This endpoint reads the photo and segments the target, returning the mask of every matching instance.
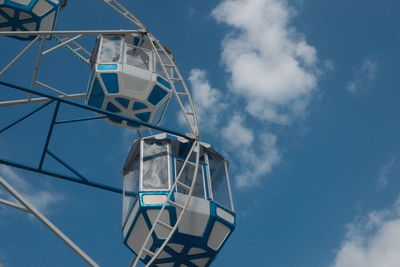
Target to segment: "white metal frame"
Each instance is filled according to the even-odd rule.
[[[205,162],[207,166],[206,170],[207,174],[207,182],[209,190],[207,191],[209,191],[209,195],[210,199],[214,199],[213,191],[211,179],[210,166],[208,155],[208,153],[204,153],[205,157]]]
[[[42,57],[61,48],[65,48],[81,59],[84,63],[89,64],[90,53],[82,46],[77,43],[78,39],[86,35],[113,34],[117,35],[133,33],[142,34],[146,35],[150,40],[158,60],[160,62],[175,95],[180,108],[181,109],[190,130],[189,137],[196,139],[199,137],[199,131],[197,114],[191,97],[189,89],[174,61],[159,41],[149,32],[143,28],[138,30],[113,30],[65,31],[47,31],[39,32],[35,31],[19,32],[0,32],[0,36],[31,35],[36,35],[38,36],[4,67],[0,73],[0,77],[10,70],[13,65],[36,43],[38,39],[42,39],[37,59],[34,68],[31,86],[38,85],[46,89],[59,93],[60,96],[71,98],[84,97],[85,93],[72,95],[67,93],[62,90],[46,84],[37,80],[40,69],[40,65]],[[6,106],[26,104],[34,102],[41,102],[47,100],[33,100],[32,95],[27,98],[18,100],[0,102],[0,106]],[[45,50],[44,48],[48,36],[52,36],[60,43]],[[76,48],[72,48],[69,44],[75,44]],[[181,90],[178,90],[177,84],[180,84]],[[79,53],[81,50],[86,56]],[[73,35],[75,36],[69,37],[66,35]],[[111,2],[118,2],[116,1],[108,1]]]
[[[84,97],[86,93],[76,94],[69,94],[37,80],[40,68],[40,62],[42,57],[60,48],[65,48],[81,59],[84,63],[89,64],[90,53],[77,42],[78,39],[87,35],[140,33],[145,35],[149,38],[164,71],[167,75],[168,81],[171,85],[173,92],[182,111],[190,131],[187,135],[193,142],[191,149],[185,160],[181,170],[176,179],[170,188],[167,199],[160,210],[152,227],[143,244],[138,255],[133,261],[131,265],[136,266],[140,258],[144,253],[151,256],[151,260],[145,266],[151,266],[161,252],[168,243],[175,232],[188,207],[196,181],[199,165],[200,149],[198,120],[197,115],[190,93],[189,89],[184,79],[174,61],[164,47],[147,29],[142,23],[117,0],[100,0],[116,11],[122,16],[134,24],[139,29],[129,31],[123,30],[115,31],[103,30],[81,31],[40,31],[18,32],[0,32],[0,36],[9,36],[34,35],[38,36],[4,67],[0,73],[0,77],[7,71],[41,38],[41,44],[35,66],[32,81],[32,86],[37,85],[41,86],[51,91],[59,93],[61,97],[70,98],[75,98]],[[169,234],[160,248],[155,251],[150,251],[145,248],[158,224],[170,230]],[[190,187],[179,181],[185,167],[194,152],[196,155],[194,176]],[[160,219],[164,210],[169,204],[181,210],[176,222],[173,226],[167,224]],[[13,100],[0,102],[0,106],[10,106],[49,101],[45,98],[34,98],[30,95],[25,99]],[[184,205],[175,202],[171,200],[176,186],[187,188],[189,191]],[[29,208],[39,218],[43,218],[34,209],[30,204],[21,198],[21,202],[24,206],[7,202],[5,199],[0,202],[19,209]],[[143,173],[143,140],[141,140],[140,171],[140,186],[142,185]],[[84,259],[89,265],[98,266],[96,263],[92,262],[86,254],[78,248],[74,247],[74,249],[80,256],[85,255]],[[45,44],[50,35],[59,43],[48,49],[44,50]],[[54,231],[57,228],[49,222],[42,220],[48,228]],[[71,241],[65,236],[58,234],[69,246],[73,246]],[[171,169],[169,164],[169,175],[172,175]],[[172,182],[172,176],[168,179]],[[3,180],[0,180],[4,186]],[[75,35],[70,37],[67,35]],[[148,131],[152,134],[152,130]]]
[[[204,170],[205,166],[199,162],[199,169],[201,169],[201,175],[203,182],[203,194],[202,198],[207,199],[206,180],[206,174]],[[185,161],[185,159],[178,158],[174,157],[173,160],[175,170],[174,177],[178,177],[179,173],[177,167],[177,163],[178,161],[182,162],[182,166]],[[188,161],[188,164],[186,165],[190,165],[194,167],[196,166],[196,163],[194,162]],[[177,189],[178,187],[176,184],[175,189],[177,193],[178,191]],[[180,168],[182,169],[182,167]],[[208,186],[208,183],[207,184]]]
[[[228,170],[228,164],[226,160],[224,160],[225,169],[225,173],[227,181],[228,190],[230,201],[231,206],[231,210],[234,212],[235,211],[234,206],[233,198],[232,195],[232,191],[231,187],[230,178]]]
[[[131,266],[137,266],[140,259],[143,255],[149,255],[151,258],[145,266],[151,266],[158,256],[163,250],[176,231],[180,222],[184,215],[187,209],[191,199],[193,191],[196,181],[199,164],[200,152],[200,141],[194,141],[192,146],[177,177],[177,178],[167,196],[166,200],[163,205],[159,211],[153,224],[148,234],[145,239],[141,248],[136,257],[131,264]],[[152,235],[155,231],[155,227],[159,225],[163,227],[170,231],[167,237],[159,248],[153,251],[146,249],[148,243]],[[197,154],[196,155],[194,177],[193,177],[191,186],[187,186],[187,185],[179,181],[188,162],[193,153]],[[181,210],[181,212],[173,226],[161,220],[161,216],[166,207],[170,205]],[[175,191],[175,186],[180,186],[189,189],[184,205],[177,203],[171,199]]]
[[[4,199],[0,199],[0,203],[8,206],[14,208],[24,211],[33,215],[67,245],[78,255],[89,265],[95,267],[99,267],[99,265],[92,259],[59,229],[48,219],[41,213],[28,201],[14,188],[8,183],[6,181],[3,177],[0,176],[0,185],[12,195],[19,203],[15,203]]]

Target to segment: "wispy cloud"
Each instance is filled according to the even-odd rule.
[[[336,267],[396,267],[400,266],[400,197],[391,208],[380,211],[375,211],[370,213],[364,218],[359,219],[357,222],[348,225],[347,235],[336,255],[335,261],[331,266]]]
[[[305,36],[298,32],[290,23],[295,13],[285,0],[225,0],[212,11],[212,15],[219,23],[228,25],[229,29],[222,44],[221,61],[229,77],[226,83],[228,90],[224,90],[223,97],[220,89],[213,87],[207,77],[206,71],[197,69],[192,70],[189,79],[192,89],[194,101],[198,111],[203,132],[217,136],[233,162],[236,185],[241,188],[248,188],[256,185],[281,161],[281,154],[278,147],[278,136],[264,125],[290,125],[293,120],[303,116],[314,92],[317,91],[318,69],[317,50],[307,43]],[[330,61],[328,65],[334,66]]]
[[[248,147],[252,145],[254,140],[254,134],[252,130],[248,128],[246,128],[243,124],[243,117],[240,115],[234,115],[227,126],[226,127],[222,129],[222,135],[224,139],[232,145],[232,147],[236,149],[244,147]]]
[[[378,184],[380,188],[382,188],[386,186],[388,182],[390,174],[391,174],[393,170],[396,165],[396,162],[394,158],[391,158],[389,161],[385,162],[379,170],[378,175]]]
[[[31,202],[34,207],[44,213],[49,213],[52,205],[64,199],[64,197],[60,192],[55,192],[52,188],[48,187],[44,190],[38,189],[33,186],[25,181],[18,173],[11,168],[4,165],[0,165],[0,174],[3,178],[20,192],[25,198]],[[0,197],[12,201],[16,202],[14,198],[9,194],[5,192],[0,191]]]
[[[5,265],[7,262],[7,258],[5,254],[5,253],[0,250],[0,267],[7,266]]]
[[[357,67],[354,71],[353,77],[352,80],[347,83],[346,87],[347,91],[354,94],[362,91],[369,88],[374,81],[375,81],[378,70],[378,63],[377,59],[373,57],[369,57],[364,60],[361,65]]]
[[[214,129],[216,125],[220,123],[223,114],[228,105],[223,99],[220,90],[212,87],[210,82],[207,77],[206,71],[198,69],[194,69],[190,71],[190,75],[188,79],[192,87],[193,97],[196,109],[199,115],[199,120],[202,128],[207,129]],[[184,118],[180,119],[184,121]]]
[[[201,120],[201,126],[210,134],[218,135],[225,150],[229,153],[229,157],[234,163],[235,177],[236,185],[240,188],[249,188],[258,184],[261,179],[267,174],[271,172],[273,167],[280,161],[280,154],[277,145],[277,137],[271,133],[264,129],[256,132],[246,124],[246,117],[249,116],[242,111],[238,110],[235,114],[231,114],[225,111],[232,109],[235,105],[231,103],[218,104],[224,103],[218,90],[211,87],[204,71],[194,70],[189,81],[194,92],[194,97]],[[194,76],[193,73],[202,74]],[[207,99],[212,100],[207,104]]]
[[[241,188],[249,188],[258,184],[262,177],[271,172],[273,167],[280,161],[280,154],[277,147],[277,137],[270,133],[263,131],[259,134],[255,134],[252,129],[245,127],[243,118],[239,115],[234,115],[227,126],[222,129],[222,136],[225,143],[229,149],[231,154],[236,155],[235,166],[237,171],[236,174],[236,185]]]

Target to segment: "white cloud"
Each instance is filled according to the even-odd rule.
[[[356,93],[360,91],[370,87],[371,83],[376,79],[376,75],[378,70],[378,63],[376,59],[371,57],[365,59],[361,65],[356,68],[353,75],[353,79],[347,83],[346,88],[350,93]]]
[[[234,115],[226,128],[222,129],[222,135],[225,145],[236,158],[235,162],[237,171],[236,178],[236,185],[240,188],[248,188],[257,185],[261,179],[271,172],[273,167],[280,161],[280,155],[277,146],[277,137],[274,135],[264,131],[255,137],[253,131],[245,126],[243,118],[239,115]]]
[[[253,132],[252,130],[245,127],[244,127],[243,123],[243,119],[241,115],[237,115],[233,116],[228,125],[228,126],[222,129],[222,135],[225,140],[230,143],[233,147],[238,148],[249,147],[253,144],[254,136]]]
[[[378,173],[378,181],[379,187],[384,187],[387,185],[389,178],[390,173],[392,172],[396,164],[396,162],[394,158],[392,158],[384,164],[380,169]]]
[[[34,187],[28,183],[10,167],[4,165],[0,165],[0,175],[9,183],[14,187],[22,194],[24,198],[31,202],[31,203],[35,208],[44,213],[48,213],[50,210],[50,206],[60,201],[64,198],[61,193],[55,192],[50,188],[46,188],[49,190],[40,190]],[[7,193],[2,193],[0,190],[0,197],[16,203],[18,202],[11,195]]]
[[[229,97],[222,97],[222,93],[217,89],[212,87],[208,79],[205,71],[197,69],[191,71],[189,79],[192,89],[194,102],[199,115],[201,131],[212,135],[222,134],[222,145],[229,153],[232,163],[233,175],[237,186],[241,188],[251,187],[256,185],[271,172],[274,166],[279,163],[281,157],[277,144],[278,137],[265,128],[265,124],[288,124],[297,117],[303,116],[313,92],[317,90],[318,62],[316,49],[307,43],[304,36],[296,31],[290,24],[294,12],[285,0],[225,0],[212,11],[212,15],[218,22],[227,24],[231,27],[222,44],[221,62],[229,76],[227,83],[229,90],[224,91],[224,96],[229,93]],[[327,61],[325,68],[333,67],[333,62]]]
[[[220,119],[223,111],[226,107],[226,103],[222,102],[221,92],[217,89],[212,87],[210,83],[204,70],[197,69],[193,69],[190,73],[189,80],[191,84],[193,99],[195,106],[197,112],[199,116],[199,120],[202,127],[203,128],[211,129],[215,128]]]
[[[291,9],[285,0],[225,0],[212,13],[216,20],[232,27],[231,33],[227,35],[223,43],[222,61],[227,72],[231,74],[230,87],[232,91],[245,97],[247,101],[247,111],[255,117],[279,124],[286,124],[296,117],[302,115],[309,101],[311,94],[317,87],[317,50],[307,43],[304,36],[296,31],[294,27],[290,26],[290,21],[293,16]]]
[[[236,185],[240,188],[248,188],[256,185],[266,175],[271,172],[273,167],[279,162],[280,158],[279,152],[276,144],[277,140],[276,136],[261,129],[259,134],[254,134],[253,130],[245,125],[247,115],[239,110],[234,114],[227,113],[226,110],[233,110],[234,103],[223,103],[220,90],[212,88],[204,70],[193,69],[189,79],[193,93],[193,97],[200,119],[202,129],[206,130],[209,134],[221,134],[222,145],[230,154],[234,165]],[[216,133],[215,129],[219,130]]]
[[[280,155],[279,151],[277,147],[277,137],[274,135],[266,132],[261,134],[257,137],[257,145],[250,147],[244,148],[239,152],[240,160],[240,170],[236,177],[236,185],[240,188],[247,188],[252,187],[258,185],[261,179],[271,172],[274,166],[279,163],[280,159]]]
[[[371,212],[367,217],[359,221],[348,226],[347,238],[342,244],[336,256],[333,267],[400,267],[400,197],[391,209]]]

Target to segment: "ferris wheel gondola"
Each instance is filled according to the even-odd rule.
[[[189,89],[176,64],[174,56],[171,51],[159,42],[150,31],[117,0],[101,0],[136,26],[137,30],[99,31],[54,31],[56,18],[60,9],[66,5],[66,1],[42,0],[31,0],[29,5],[23,7],[16,4],[20,0],[0,0],[0,15],[11,8],[17,8],[15,13],[30,12],[35,14],[39,5],[45,6],[51,1],[53,14],[54,19],[49,27],[46,16],[39,17],[36,28],[8,28],[0,23],[0,35],[31,41],[23,50],[0,71],[0,77],[12,68],[19,59],[40,40],[39,51],[34,67],[31,89],[10,85],[12,87],[29,93],[27,98],[0,102],[0,107],[46,102],[31,114],[55,101],[56,106],[50,128],[55,128],[60,105],[67,104],[93,111],[102,116],[66,121],[71,122],[102,118],[115,125],[137,130],[140,137],[134,143],[124,168],[124,186],[122,190],[124,195],[123,232],[125,243],[137,256],[130,265],[135,266],[142,260],[147,266],[209,266],[234,229],[236,221],[229,180],[227,160],[208,145],[201,142],[197,115]],[[63,47],[90,67],[91,71],[88,86],[84,92],[72,94],[53,85],[49,85],[38,80],[42,58]],[[181,133],[169,130],[160,125],[173,95],[187,125],[187,133]],[[38,169],[30,170],[40,172],[48,154],[70,170],[72,169],[48,150],[47,146],[51,138],[51,129],[48,136]],[[84,36],[95,36],[97,41],[94,49],[86,49],[77,41]],[[84,180],[79,181],[58,174],[57,177],[111,191],[118,192],[118,190]],[[4,16],[9,24],[20,25],[23,20],[18,16]],[[86,106],[69,101],[74,98],[84,98]],[[52,92],[48,95],[34,91],[35,86]],[[153,135],[151,128],[168,134]],[[13,164],[12,166],[27,169],[23,164]],[[11,165],[6,160],[0,163]],[[52,47],[46,47],[47,43],[52,43]],[[57,176],[55,173],[45,173],[49,175]],[[222,198],[221,191],[225,194]]]

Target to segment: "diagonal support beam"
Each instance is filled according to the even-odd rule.
[[[70,166],[65,162],[58,157],[53,153],[51,151],[47,150],[47,154],[49,154],[49,155],[63,166],[76,175],[83,181],[88,182],[88,180],[82,175],[77,171]]]
[[[54,129],[55,123],[58,113],[60,105],[60,102],[57,102],[56,104],[55,111],[54,109],[52,120],[48,131],[48,135],[47,135],[45,144],[42,152],[41,159],[39,165],[39,169],[42,170],[46,154],[48,151],[48,146]]]
[[[58,237],[67,245],[89,265],[95,267],[99,267],[99,265],[92,259],[81,249],[70,239],[60,230],[48,219],[41,213],[36,209],[20,194],[9,184],[0,176],[0,183],[15,199],[19,201],[26,210],[33,215]]]
[[[1,76],[7,71],[23,56],[36,42],[40,37],[41,36],[38,36],[28,44],[18,55],[3,68],[0,72],[0,76]]]
[[[71,106],[95,112],[101,114],[117,118],[131,122],[136,123],[145,127],[179,136],[183,137],[190,140],[196,140],[199,138],[188,134],[184,134],[164,127],[162,127],[136,119],[104,110],[90,106],[81,104],[71,101],[67,100],[66,98],[54,96],[23,87],[6,82],[0,81],[0,85],[1,85],[21,91],[33,94],[39,96],[54,100],[60,103],[66,104]]]
[[[40,170],[36,168],[28,166],[24,164],[10,161],[11,160],[5,160],[0,158],[0,164],[2,164],[13,167],[29,171],[38,173],[60,179],[88,186],[95,188],[101,189],[107,191],[116,193],[120,194],[124,193],[122,189],[107,185],[90,181],[84,181],[75,177],[70,176],[63,174],[57,173],[53,171],[44,170]]]
[[[20,122],[26,119],[37,112],[44,108],[53,102],[54,102],[54,100],[50,100],[50,101],[47,99],[49,102],[37,108],[31,112],[14,122],[7,126],[1,130],[0,129],[0,134],[7,130],[11,128]]]
[[[3,204],[14,208],[17,209],[24,211],[29,213],[29,210],[28,210],[23,206],[14,202],[8,201],[4,199],[0,199],[0,204]]]
[[[47,54],[53,51],[70,43],[71,42],[80,38],[84,35],[80,34],[75,36],[74,37],[70,38],[67,40],[43,52],[42,51],[42,56]]]

